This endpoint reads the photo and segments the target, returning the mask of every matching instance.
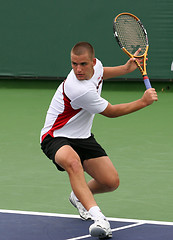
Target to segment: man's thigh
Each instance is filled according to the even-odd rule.
[[[109,181],[113,178],[115,179],[117,178],[118,180],[118,173],[116,169],[108,156],[102,156],[102,157],[90,159],[89,160],[85,160],[83,163],[84,170],[93,178],[98,182],[101,184],[105,184],[105,182]]]

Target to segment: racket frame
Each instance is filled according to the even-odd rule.
[[[147,89],[152,87],[151,86],[149,79],[147,75],[146,66],[147,53],[148,53],[149,46],[147,32],[140,20],[139,18],[132,14],[127,12],[125,12],[118,14],[114,19],[113,29],[114,31],[114,36],[116,39],[120,47],[130,58],[134,58],[137,59],[138,58],[143,59],[143,69],[142,67],[136,59],[135,61],[135,62],[138,68],[143,76],[144,81]],[[124,47],[122,45],[118,37],[118,34],[116,30],[116,24],[117,18],[121,16],[122,15],[128,15],[134,18],[138,23],[141,27],[145,36],[146,42],[146,49],[144,53],[145,54],[139,55],[137,56],[132,54]]]

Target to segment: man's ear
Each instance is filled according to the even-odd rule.
[[[97,65],[96,64],[96,58],[93,58],[93,66]]]

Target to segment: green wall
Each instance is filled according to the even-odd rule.
[[[69,54],[72,46],[79,41],[89,41],[94,45],[96,52],[96,56],[101,59],[105,66],[111,66],[125,63],[127,58],[117,44],[113,36],[112,26],[113,18],[121,12],[131,12],[139,17],[147,29],[150,45],[149,50],[148,73],[150,78],[155,79],[172,79],[171,64],[173,60],[173,0],[160,0],[132,1],[126,0],[122,1],[108,0],[73,0],[75,1],[66,0],[0,0],[0,27],[1,31],[0,38],[0,76],[7,76],[16,77],[20,76],[33,77],[65,77],[71,68]],[[137,70],[136,72],[128,75],[127,78],[141,78],[140,74]]]

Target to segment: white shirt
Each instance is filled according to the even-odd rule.
[[[96,113],[101,113],[107,108],[108,102],[100,96],[102,88],[103,80],[103,67],[101,62],[97,58],[94,68],[94,74],[91,79],[87,80],[78,80],[75,75],[73,69],[69,74],[64,82],[60,84],[52,99],[51,103],[47,112],[45,123],[43,128],[41,131],[41,135],[40,140],[42,141],[48,133],[53,137],[63,136],[69,138],[87,138],[91,136],[91,130],[94,117]]]

